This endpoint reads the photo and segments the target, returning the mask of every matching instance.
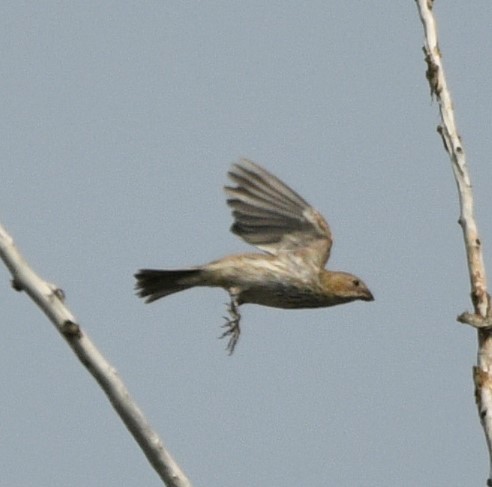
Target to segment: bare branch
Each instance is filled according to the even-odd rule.
[[[462,227],[468,264],[472,303],[474,308],[474,313],[462,313],[457,320],[477,328],[479,345],[477,363],[473,375],[474,379],[476,400],[489,451],[490,469],[488,485],[492,485],[492,318],[490,308],[490,297],[487,291],[487,282],[481,243],[474,214],[473,192],[462,142],[456,126],[453,104],[444,72],[435,19],[433,13],[433,0],[416,0],[419,13],[424,29],[425,37],[424,53],[427,66],[426,76],[429,82],[431,93],[437,99],[442,122],[438,130],[450,158],[453,172],[458,188],[460,211],[459,223]]]
[[[64,294],[61,289],[43,280],[30,268],[17,249],[12,238],[0,224],[0,256],[11,273],[13,278],[12,285],[16,291],[25,291],[42,310],[52,322],[65,339],[78,358],[99,384],[124,423],[139,445],[151,464],[167,487],[191,487],[191,483],[167,451],[157,434],[152,428],[137,405],[131,397],[126,387],[117,372],[99,351],[79,325],[76,319],[64,303]]]

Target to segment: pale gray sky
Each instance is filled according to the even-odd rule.
[[[342,2],[245,1],[114,2],[1,2],[0,37],[2,68],[0,127],[1,174],[0,217],[35,270],[65,290],[68,304],[85,329],[119,371],[132,393],[195,486],[440,486],[483,485],[489,464],[474,402],[471,369],[476,356],[476,333],[455,322],[455,317],[471,305],[454,180],[435,128],[438,122],[437,107],[430,99],[422,53],[423,36],[414,1]],[[0,441],[0,486],[155,486],[162,485],[106,399],[47,320],[25,295],[12,292],[7,271],[0,270],[0,302],[2,310]],[[201,263],[248,247],[227,231],[232,221],[222,192],[229,164],[244,155],[280,176],[326,216],[336,237],[330,267],[359,274],[372,289],[377,301],[318,310],[286,311],[250,306],[243,307],[243,336],[233,357],[228,357],[218,337],[228,295],[220,290],[197,289],[146,306],[134,296],[132,273],[140,267],[177,267]],[[492,4],[484,0],[468,5],[455,1],[436,3],[445,63],[474,183],[479,226],[490,271],[492,249],[491,190],[492,47],[490,24]]]

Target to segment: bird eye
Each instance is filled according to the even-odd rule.
[[[360,285],[360,281],[356,279],[356,280],[353,281],[353,283],[355,287],[359,287]]]

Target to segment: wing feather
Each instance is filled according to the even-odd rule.
[[[319,267],[323,267],[329,257],[332,241],[330,229],[324,218],[299,195],[272,174],[249,160],[241,159],[239,163],[234,164],[228,174],[235,187],[226,186],[225,190],[228,196],[227,204],[231,207],[234,220],[231,231],[247,242],[269,253],[276,255],[286,252],[300,253]]]

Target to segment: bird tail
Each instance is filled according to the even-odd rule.
[[[139,297],[145,298],[145,302],[149,303],[166,296],[201,284],[201,277],[202,271],[198,269],[170,270],[161,270],[143,269],[134,274],[137,280],[135,288]]]

